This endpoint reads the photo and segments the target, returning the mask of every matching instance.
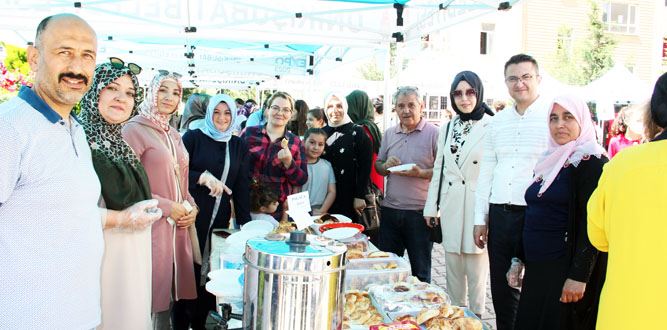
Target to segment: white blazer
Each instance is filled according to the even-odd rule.
[[[476,122],[467,136],[460,155],[461,168],[456,164],[455,155],[451,153],[450,148],[452,142],[453,126],[446,134],[447,126],[443,125],[439,137],[436,159],[423,213],[425,217],[434,217],[438,216],[436,205],[440,177],[443,170],[444,174],[440,197],[440,218],[443,235],[443,245],[446,251],[452,253],[458,253],[479,254],[485,251],[475,246],[473,237],[475,192],[483,153],[484,139],[488,131],[488,125],[492,117],[486,114]],[[451,123],[457,118],[456,116]]]

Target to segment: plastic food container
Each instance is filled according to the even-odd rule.
[[[410,315],[415,316],[424,308],[437,308],[444,304],[450,304],[450,299],[446,292],[440,287],[419,281],[411,277],[408,281],[390,284],[373,284],[369,286],[368,290],[372,300],[380,312],[387,316],[385,320],[393,320],[402,315]]]
[[[356,259],[353,263],[349,263],[345,274],[345,279],[344,286],[345,290],[364,290],[369,284],[386,284],[404,281],[411,276],[411,270],[409,262],[405,259],[400,257],[395,257],[391,258],[384,258]]]
[[[369,241],[367,236],[361,233],[359,233],[350,238],[337,240],[342,243],[344,243],[347,247],[348,251],[352,251],[367,252],[369,245]]]

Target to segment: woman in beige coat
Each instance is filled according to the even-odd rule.
[[[455,76],[449,95],[453,101],[452,105],[457,115],[446,125],[442,127],[438,143],[438,150],[427,199],[423,213],[428,226],[431,219],[440,216],[445,254],[447,288],[454,305],[467,306],[477,315],[481,315],[484,309],[486,281],[489,267],[486,249],[479,249],[475,244],[473,235],[475,192],[483,150],[483,141],[487,131],[487,126],[493,113],[483,101],[483,87],[480,79],[474,72],[464,71]]]

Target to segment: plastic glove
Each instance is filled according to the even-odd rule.
[[[513,288],[520,289],[522,285],[522,283],[524,272],[524,265],[519,258],[512,258],[511,266],[506,274],[507,281],[509,286]]]
[[[131,230],[140,230],[146,228],[162,217],[162,210],[158,208],[158,200],[154,199],[147,200],[136,203],[124,210],[119,212],[115,227],[116,228]]]
[[[208,171],[204,171],[201,175],[198,181],[198,184],[208,187],[210,191],[209,195],[215,197],[222,195],[223,191],[231,195],[232,193],[231,189],[230,189]]]

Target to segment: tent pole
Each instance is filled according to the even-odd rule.
[[[384,43],[386,55],[385,60],[383,67],[384,92],[383,101],[383,114],[382,131],[384,132],[388,127],[390,118],[394,115],[391,110],[393,106],[393,101],[392,99],[390,70],[391,62],[391,42],[386,42]]]

